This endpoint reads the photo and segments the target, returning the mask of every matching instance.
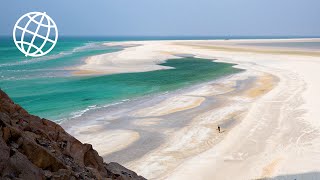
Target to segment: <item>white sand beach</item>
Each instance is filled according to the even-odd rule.
[[[123,160],[125,166],[149,179],[207,179],[257,179],[261,178],[290,179],[320,179],[320,142],[320,78],[320,52],[306,49],[257,46],[253,43],[268,42],[320,42],[320,39],[280,39],[278,40],[223,40],[157,41],[117,42],[105,44],[111,46],[128,46],[122,51],[90,57],[86,60],[84,64],[73,68],[76,75],[109,74],[117,73],[150,71],[170,68],[158,64],[168,59],[181,58],[176,54],[192,54],[196,57],[211,59],[221,62],[232,63],[246,71],[189,89],[164,96],[161,100],[147,100],[139,106],[128,109],[116,110],[112,116],[120,117],[125,114],[134,120],[135,128],[129,128],[131,124],[124,120],[123,129],[111,130],[105,128],[110,121],[99,121],[91,122],[82,128],[95,128],[91,131],[86,131],[85,136],[78,127],[68,128],[70,133],[81,140],[89,142],[103,155],[118,151],[129,152],[138,157]],[[153,134],[160,134],[162,140],[158,142],[156,137],[150,146],[150,150],[140,151],[133,149],[146,142],[143,133],[147,135]],[[236,89],[235,84],[240,81],[253,82],[241,89]],[[175,119],[181,127],[176,124],[171,128],[164,128],[161,123],[171,123]],[[114,139],[114,143],[103,146],[102,137]],[[218,125],[222,125],[223,133],[218,133],[216,129]],[[115,156],[106,156],[106,160],[112,160]],[[190,121],[183,121],[189,117]]]

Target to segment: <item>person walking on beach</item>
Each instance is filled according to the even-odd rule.
[[[220,134],[221,130],[221,129],[219,125],[218,126],[218,131]]]

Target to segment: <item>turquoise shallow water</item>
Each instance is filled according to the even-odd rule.
[[[70,71],[66,70],[69,67],[81,63],[84,58],[95,54],[108,53],[121,50],[121,47],[106,47],[101,44],[107,40],[93,40],[82,38],[66,38],[59,41],[58,45],[53,52],[43,58],[32,59],[24,57],[14,46],[8,38],[6,44],[0,44],[0,87],[5,91],[18,103],[32,113],[43,117],[55,120],[59,120],[72,117],[87,109],[91,109],[124,100],[157,93],[174,90],[196,84],[213,80],[220,77],[241,71],[232,67],[232,64],[216,63],[210,60],[188,57],[180,59],[169,60],[162,65],[167,66],[174,67],[175,69],[153,71],[149,72],[118,74],[101,76],[79,77],[71,76]]]
[[[107,47],[102,45],[101,41],[94,40],[94,41],[84,38],[61,38],[55,48],[48,55],[38,58],[25,57],[14,45],[12,39],[8,37],[4,38],[2,37],[0,40],[0,76],[1,80],[14,79],[21,79],[37,77],[49,77],[64,76],[68,75],[68,71],[65,70],[65,67],[69,67],[80,63],[86,57],[93,55],[117,51],[122,49],[119,47]]]

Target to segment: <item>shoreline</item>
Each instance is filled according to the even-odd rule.
[[[143,113],[154,113],[154,112],[145,111],[145,109],[150,108],[151,104],[159,105],[157,104],[161,103],[164,105],[168,105],[167,103],[171,101],[177,101],[177,104],[170,104],[170,108],[171,107],[177,111],[167,112],[166,110],[157,112],[156,113],[162,113],[154,116],[165,116],[165,115],[194,108],[198,106],[203,102],[203,98],[197,98],[203,96],[203,97],[219,95],[224,93],[228,93],[235,88],[230,87],[236,85],[235,81],[232,83],[223,88],[222,86],[227,85],[223,82],[227,80],[230,81],[230,80],[234,81],[236,79],[241,81],[245,78],[235,78],[235,76],[249,76],[248,72],[236,72],[238,73],[231,74],[215,79],[214,80],[193,85],[171,91],[161,92],[154,94],[147,95],[111,104],[87,111],[80,116],[75,117],[69,120],[62,122],[62,126],[69,129],[73,129],[73,124],[78,123],[82,125],[83,131],[86,128],[91,129],[93,125],[92,121],[85,120],[94,116],[96,123],[103,119],[107,119],[107,118],[103,117],[108,115],[108,121],[113,121],[118,117],[113,115],[110,111],[125,109],[129,109],[129,111],[136,110],[131,114],[133,118],[144,118]],[[185,96],[189,96],[192,100],[195,96],[195,104],[191,103],[190,105],[186,106],[181,99],[183,100]],[[136,109],[131,108],[136,104],[140,104],[137,108],[141,108],[141,114],[137,113]],[[181,109],[177,109],[175,108],[180,105],[184,107]],[[95,117],[96,113],[102,113],[98,115],[100,116]],[[214,83],[214,86],[210,85]],[[160,108],[164,106],[159,106]]]
[[[201,48],[202,49],[210,49],[218,51],[246,53],[268,54],[273,55],[281,55],[285,54],[288,55],[307,56],[320,57],[320,51],[286,47],[270,47],[250,45],[242,45],[242,43],[269,43],[278,42],[282,43],[289,42],[320,42],[320,38],[312,38],[310,39],[248,39],[226,40],[174,40],[152,41],[137,41],[115,42],[103,43],[107,46],[119,46],[126,47],[122,51],[111,53],[93,56],[86,59],[84,64],[72,68],[74,71],[73,75],[97,75],[122,73],[143,72],[158,70],[171,69],[168,67],[159,65],[169,59],[176,59],[183,58],[178,54],[193,54],[192,50]]]
[[[141,99],[136,102],[130,102],[126,107],[126,103],[121,104],[119,108],[114,107],[116,112],[110,111],[100,114],[96,112],[82,119],[91,119],[90,122],[80,122],[76,119],[61,125],[68,130],[67,131],[82,141],[91,143],[100,154],[104,156],[105,161],[117,161],[149,178],[154,176],[150,174],[156,174],[154,168],[149,168],[149,172],[143,172],[142,169],[145,169],[142,162],[154,163],[154,161],[139,158],[150,155],[152,157],[165,147],[168,148],[167,141],[176,135],[172,132],[171,128],[164,128],[162,123],[167,123],[169,127],[175,127],[174,129],[181,131],[193,124],[195,120],[189,117],[195,117],[199,115],[198,111],[204,113],[204,118],[207,111],[212,111],[222,105],[233,105],[229,103],[225,103],[221,96],[225,96],[229,98],[235,94],[240,95],[251,96],[247,89],[255,89],[254,82],[259,80],[254,78],[261,76],[261,73],[255,74],[251,72],[239,72],[213,81],[204,83],[184,89],[181,89],[167,94],[150,96]],[[189,97],[202,97],[207,105],[203,106],[203,101],[195,106],[189,107],[182,110],[175,107],[185,107],[185,104],[179,100]],[[122,144],[122,149],[117,148],[117,146],[111,146],[105,147],[101,146],[102,141],[101,136],[108,137],[112,136],[116,139],[124,139],[117,144]],[[221,125],[224,129],[224,131],[236,125],[233,119],[223,118]],[[134,152],[138,149],[137,147],[143,147],[145,142],[150,142],[155,140],[158,141],[155,145],[146,146],[143,154],[138,155]],[[140,134],[140,139],[133,142],[124,138],[130,131]],[[145,130],[150,129],[159,129],[166,132],[162,135],[156,136],[149,133],[144,133]],[[150,115],[150,111],[146,110],[151,106],[155,106],[159,111],[164,113],[154,114]],[[119,114],[119,111],[123,114],[129,113],[132,118],[122,117],[114,117],[114,114]],[[177,121],[177,125],[172,120],[183,117],[189,110],[191,115],[185,115],[185,119],[181,122]],[[128,157],[118,157],[118,154],[133,154],[138,157],[133,158],[128,155]],[[162,170],[157,169],[157,171],[166,173],[170,172],[165,168]],[[215,134],[216,125],[210,125],[213,132]],[[104,117],[104,119],[93,120],[91,117]],[[131,104],[142,104],[136,108],[132,108]],[[113,150],[106,154],[104,148]],[[88,133],[94,126],[94,132]],[[184,153],[186,157],[190,157],[186,151]],[[203,151],[210,147],[205,145]],[[152,133],[160,134],[157,130]],[[194,131],[196,132],[200,130],[198,127]],[[114,131],[120,131],[115,135]],[[166,110],[161,108],[166,106]],[[111,129],[106,127],[111,125]],[[232,118],[236,116],[231,114]],[[136,128],[140,126],[140,130]],[[185,139],[188,141],[193,139]],[[197,108],[200,110],[195,111]],[[159,157],[158,161],[162,158]],[[113,115],[114,119],[111,118]]]
[[[160,177],[165,177],[169,174],[175,172],[175,169],[186,162],[191,158],[210,149],[223,140],[226,135],[236,126],[241,122],[243,117],[251,104],[257,98],[267,92],[261,92],[256,98],[247,93],[260,87],[255,86],[256,79],[251,83],[244,80],[241,88],[237,89],[222,91],[214,95],[201,95],[206,98],[208,109],[203,106],[204,105],[196,107],[203,110],[199,111],[190,110],[194,115],[189,122],[180,128],[176,128],[174,132],[170,132],[166,142],[164,143],[158,148],[150,152],[140,159],[133,162],[129,162],[128,167],[129,167],[143,174],[150,179],[157,179]],[[186,94],[195,94],[199,96],[199,89]],[[218,133],[217,128],[218,124],[222,129],[222,133]],[[258,79],[265,77],[267,75],[260,74]],[[232,79],[238,81],[237,74]],[[276,83],[277,80],[273,79],[272,83]],[[188,114],[188,110],[182,112]],[[215,101],[210,102],[211,99]],[[247,105],[240,105],[244,103]],[[223,80],[228,80],[227,78]]]
[[[209,179],[213,174],[219,179],[224,179],[226,173],[231,172],[235,177],[228,176],[228,178],[248,179],[257,178],[270,178],[283,175],[295,175],[299,178],[299,173],[303,173],[318,170],[316,153],[320,146],[320,138],[316,138],[320,128],[320,124],[317,120],[318,115],[317,110],[320,101],[316,98],[320,88],[316,76],[320,63],[318,54],[309,57],[306,53],[298,54],[284,52],[276,53],[257,52],[253,50],[241,51],[234,51],[234,49],[219,49],[210,47],[212,41],[200,41],[209,45],[203,46],[195,45],[193,41],[149,41],[143,43],[139,41],[140,46],[131,47],[115,55],[110,59],[111,55],[104,56],[97,61],[91,61],[90,67],[109,65],[113,62],[112,66],[107,68],[99,68],[99,70],[112,70],[112,74],[124,71],[131,71],[138,58],[143,57],[135,71],[148,71],[150,67],[158,69],[157,63],[162,62],[166,58],[179,54],[194,54],[196,58],[215,59],[219,62],[238,64],[234,67],[246,69],[246,74],[254,79],[239,77],[235,78],[236,81],[227,85],[221,82],[216,86],[203,86],[193,92],[177,94],[178,98],[171,98],[167,96],[162,99],[146,101],[137,107],[126,109],[115,109],[105,113],[110,115],[101,117],[96,123],[101,126],[103,131],[120,128],[139,132],[140,139],[120,150],[104,157],[107,160],[119,160],[132,169],[150,179],[184,179],[191,176],[197,179]],[[223,133],[223,137],[219,140],[215,128],[218,125],[211,122],[219,112],[219,106],[230,105],[227,109],[221,110],[219,118],[225,120],[224,125],[229,127],[227,133]],[[205,97],[205,100],[186,107],[183,102],[185,96]],[[265,76],[259,79],[259,74],[267,74],[279,80],[272,80],[272,86],[266,85],[270,78]],[[142,151],[137,151],[144,142],[151,142],[155,142]],[[242,87],[255,89],[247,92],[237,89],[230,92],[230,88]],[[119,154],[129,154],[138,158],[119,157]],[[231,101],[233,91],[240,96]],[[137,118],[132,112],[142,108]],[[141,69],[144,62],[148,62],[148,68]],[[152,107],[157,110],[151,113],[146,107]],[[124,57],[122,63],[116,62],[118,57]],[[239,114],[239,120],[229,120]],[[235,86],[240,81],[243,80],[243,85]],[[127,58],[134,57],[134,61],[130,62]],[[217,142],[206,141],[208,137]],[[244,105],[249,105],[245,110],[241,109]],[[249,101],[247,96],[252,96],[253,100]],[[121,114],[129,115],[121,118]],[[307,144],[307,148],[299,147]],[[120,42],[123,44],[135,42]],[[260,93],[265,95],[255,97]],[[221,84],[226,86],[221,88]],[[252,82],[252,86],[248,87]]]

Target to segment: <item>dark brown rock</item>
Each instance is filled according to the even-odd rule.
[[[138,176],[135,172],[132,171],[127,169],[119,164],[114,162],[112,162],[110,163],[105,165],[109,173],[112,174],[112,179],[127,180],[134,178]],[[142,176],[141,179],[143,179]]]
[[[20,106],[14,103],[4,92],[0,90],[0,179],[59,179],[63,180],[76,179],[108,179],[127,180],[132,179],[143,180],[144,178],[118,164],[113,162],[108,164],[103,162],[103,160],[93,148],[91,144],[84,144],[79,141],[70,135],[59,125],[51,121],[31,115]]]

